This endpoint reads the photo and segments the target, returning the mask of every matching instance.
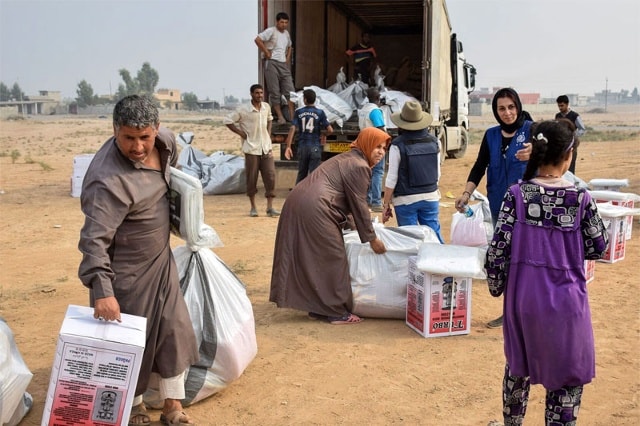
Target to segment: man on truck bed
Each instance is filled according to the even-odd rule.
[[[361,35],[361,41],[346,51],[346,54],[353,57],[354,61],[354,80],[360,79],[364,84],[370,84],[371,74],[373,67],[373,60],[377,57],[375,49],[370,43],[370,34],[364,31]]]
[[[273,109],[276,114],[278,124],[285,124],[286,122],[281,109],[281,99],[283,94],[287,100],[290,120],[293,116],[293,105],[290,101],[290,92],[295,91],[290,68],[290,62],[292,51],[292,44],[290,36],[287,30],[289,19],[288,14],[281,12],[276,15],[276,25],[268,28],[262,32],[255,38],[255,42],[264,56],[264,74],[270,102]]]

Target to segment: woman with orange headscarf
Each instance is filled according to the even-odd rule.
[[[325,320],[333,324],[349,324],[361,322],[361,318],[351,313],[353,303],[348,261],[342,231],[351,215],[362,243],[369,242],[374,253],[383,254],[386,250],[383,242],[376,237],[372,223],[366,197],[371,178],[371,168],[383,159],[391,136],[376,127],[363,129],[351,146],[351,151],[336,156],[324,162],[291,190],[283,206],[277,230],[271,283],[270,300],[279,307],[296,309],[308,312],[310,317]]]

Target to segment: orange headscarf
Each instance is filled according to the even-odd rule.
[[[373,162],[372,155],[373,150],[381,143],[384,143],[386,147],[390,143],[391,137],[386,132],[374,127],[370,127],[362,130],[358,135],[356,140],[351,144],[351,148],[357,148],[363,152],[369,163],[370,167],[372,167],[377,163]]]

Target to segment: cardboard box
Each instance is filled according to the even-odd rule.
[[[595,272],[595,260],[584,260],[584,265],[586,281],[587,284],[594,280]]]
[[[41,424],[50,426],[85,425],[107,426],[112,425],[127,425],[131,409],[146,340],[146,318],[122,314],[122,323],[99,321],[93,318],[93,308],[69,305],[60,332]]]
[[[613,205],[625,207],[633,209],[634,207],[634,200],[630,199],[623,200],[609,199],[604,198],[602,199],[595,199],[596,203],[600,203],[605,202],[611,203]],[[626,227],[625,239],[627,240],[631,239],[632,234],[633,222],[633,215],[624,216],[627,222]]]
[[[608,217],[601,214],[609,239],[609,245],[604,255],[599,261],[607,263],[614,263],[624,259],[625,255],[626,241],[627,216],[615,217]]]
[[[419,270],[416,265],[417,256],[411,256],[409,260],[409,268],[407,292],[406,324],[424,337],[434,337],[469,334],[471,325],[471,291],[472,279],[467,277],[456,277],[433,274]]]

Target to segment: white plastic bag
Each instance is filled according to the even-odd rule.
[[[493,229],[488,201],[484,201],[469,206],[473,212],[473,216],[469,217],[462,213],[457,212],[453,214],[450,230],[450,238],[451,244],[475,247],[487,247],[490,243],[493,236]]]
[[[33,376],[21,356],[16,344],[11,330],[4,320],[0,317],[0,423],[4,426],[14,426],[18,424],[31,408],[33,401],[31,395],[25,392]]]
[[[374,224],[376,235],[384,242],[387,252],[380,255],[373,252],[369,243],[361,243],[357,232],[352,231],[345,234],[344,239],[349,265],[353,298],[353,312],[364,317],[405,319],[406,301],[408,274],[408,258],[417,254],[419,248],[424,241],[440,243],[434,231],[430,227],[417,225],[397,227],[385,227],[381,224]]]
[[[182,171],[172,167],[170,172],[171,174],[170,189],[170,213],[171,231],[185,241],[194,250],[201,247],[219,247],[223,245],[218,235],[214,229],[204,223],[203,194],[201,183],[198,179]]]

